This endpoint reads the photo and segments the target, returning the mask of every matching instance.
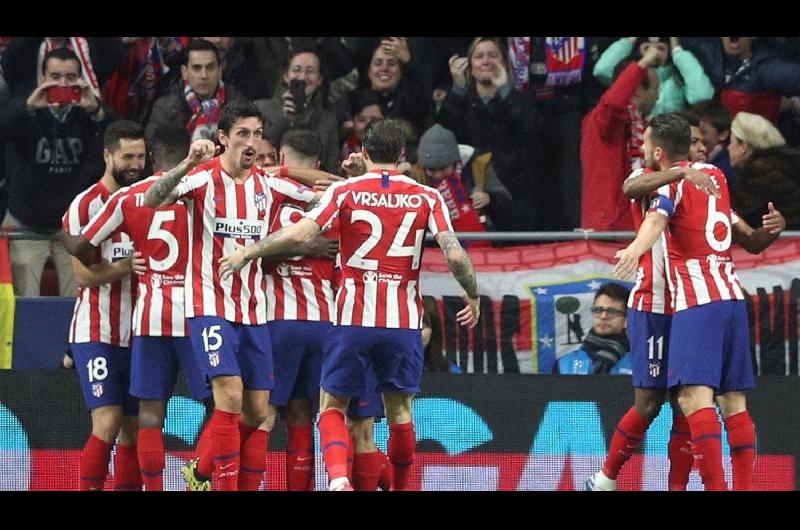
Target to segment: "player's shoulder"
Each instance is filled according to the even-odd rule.
[[[718,167],[714,165],[707,162],[693,162],[685,164],[694,169],[695,169],[714,175],[718,174],[724,176],[724,172]]]
[[[89,203],[102,195],[103,188],[99,181],[91,185],[81,192],[77,194],[70,204],[70,207],[80,207],[80,205]]]
[[[645,174],[654,172],[654,170],[650,168],[644,167],[643,168],[639,168],[633,171],[627,176],[626,180],[628,180],[633,179]]]

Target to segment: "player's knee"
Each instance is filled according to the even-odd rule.
[[[412,421],[412,403],[413,395],[399,394],[385,394],[386,417],[388,422],[402,424]]]
[[[113,443],[117,436],[120,430],[122,422],[122,414],[121,410],[115,410],[119,407],[100,407],[92,411],[92,434],[107,443]]]
[[[284,412],[287,423],[292,424],[313,424],[313,418],[311,402],[307,400],[298,400],[291,400],[288,402]]]
[[[144,400],[140,400],[139,412],[137,418],[139,427],[146,428],[163,428],[165,416],[165,403],[162,401]]]
[[[240,378],[228,377],[222,377],[213,379],[213,386],[214,398],[217,408],[229,412],[239,413],[242,411],[243,395],[243,386]]]

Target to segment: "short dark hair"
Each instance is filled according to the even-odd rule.
[[[671,112],[658,115],[650,121],[650,127],[651,131],[650,133],[653,144],[664,149],[668,155],[675,156],[687,156],[691,145],[691,132],[689,124],[685,118],[676,112]]]
[[[690,110],[701,119],[708,119],[718,132],[729,131],[731,127],[732,117],[729,111],[722,105],[718,102],[714,101],[704,101],[694,105]]]
[[[191,41],[187,47],[185,47],[181,56],[181,64],[184,66],[188,66],[189,56],[190,52],[195,51],[213,51],[215,55],[218,65],[221,61],[220,51],[216,45],[203,39],[198,38]]]
[[[350,105],[351,117],[354,117],[359,114],[366,106],[376,105],[380,106],[380,101],[378,95],[370,89],[362,89],[351,92],[349,97]]]
[[[136,140],[145,139],[144,131],[140,124],[131,120],[119,120],[110,124],[106,129],[104,135],[104,148],[113,153],[120,147],[120,140],[124,139],[129,140]]]
[[[602,285],[595,294],[594,300],[596,301],[599,296],[603,295],[607,296],[613,300],[621,302],[625,305],[627,304],[630,293],[629,289],[623,285],[613,282],[609,282]]]
[[[319,160],[323,150],[323,146],[319,136],[315,131],[304,129],[291,129],[282,135],[280,145],[289,147],[304,157]]]
[[[612,78],[614,83],[618,79],[622,72],[632,63],[639,62],[634,58],[629,58],[629,59],[621,61],[614,69]],[[650,88],[651,83],[650,76],[646,73],[640,84],[642,88],[646,90]]]
[[[256,117],[264,124],[264,118],[259,108],[250,100],[240,98],[231,100],[224,104],[221,110],[220,119],[218,125],[218,130],[223,130],[228,134],[235,121],[242,118]]]
[[[679,111],[675,113],[683,117],[687,121],[690,126],[695,127],[700,127],[700,122],[699,117],[695,114],[689,111]]]
[[[41,73],[43,77],[46,71],[48,60],[52,58],[62,60],[62,61],[73,60],[77,62],[79,75],[82,75],[82,65],[77,55],[73,51],[66,48],[57,48],[49,51],[44,55],[41,68]]]
[[[395,163],[399,159],[405,145],[406,139],[406,134],[403,128],[397,120],[384,118],[371,121],[364,130],[362,142],[363,149],[367,150],[370,158],[373,162],[381,164]]]
[[[191,141],[191,136],[186,128],[178,125],[164,125],[158,127],[153,134],[151,140],[152,147],[151,147],[153,162],[157,169],[166,170],[170,169],[178,165],[188,152]]]

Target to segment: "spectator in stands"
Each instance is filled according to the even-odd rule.
[[[683,38],[684,45],[696,55],[720,96],[721,103],[734,116],[741,111],[759,114],[776,124],[780,110],[781,96],[793,96],[800,95],[800,64],[788,61],[782,58],[770,47],[761,45],[754,37],[727,37],[701,38]]]
[[[156,100],[165,94],[168,87],[168,79],[165,74],[169,68],[167,64],[180,63],[181,48],[177,39],[170,37],[123,37],[122,41],[126,46],[126,53],[119,66],[102,87],[103,101],[123,119],[131,119],[142,124],[147,123]]]
[[[709,100],[714,96],[714,88],[700,63],[691,52],[682,48],[677,37],[623,37],[613,44],[603,53],[594,67],[594,75],[606,86],[610,85],[616,65],[632,55],[637,59],[643,56],[649,47],[655,47],[658,52],[655,66],[659,77],[658,99],[649,117],[653,117],[662,113],[685,110],[688,106]]]
[[[737,187],[732,194],[732,207],[750,226],[761,226],[762,216],[767,213],[768,203],[772,201],[776,209],[783,213],[786,220],[786,229],[793,230],[800,229],[800,150],[786,145],[784,138],[774,125],[760,115],[744,112],[738,112],[731,125],[731,141],[729,147],[731,164],[738,173]]]
[[[409,49],[407,37],[386,37],[374,48],[368,68],[366,78],[363,82],[377,97],[384,117],[402,120],[408,134],[406,158],[412,163],[416,161],[416,146],[422,133],[432,124],[435,110],[429,88],[423,83]]]
[[[504,42],[496,37],[479,37],[474,40],[467,57],[451,57],[450,64],[453,86],[445,99],[437,119],[444,127],[454,132],[460,143],[471,145],[482,152],[491,152],[493,165],[501,182],[512,194],[517,210],[509,215],[503,225],[497,218],[497,230],[531,230],[557,227],[560,216],[557,210],[560,203],[554,200],[553,188],[557,184],[545,182],[540,172],[536,153],[540,135],[539,118],[532,95],[514,90],[510,82]]]
[[[42,63],[38,87],[27,96],[17,97],[0,110],[0,142],[11,142],[14,162],[9,165],[9,206],[2,226],[8,229],[27,230],[46,235],[57,234],[61,228],[61,218],[73,198],[92,183],[103,170],[103,136],[106,126],[115,118],[103,106],[81,74],[81,62],[73,51],[62,47],[47,52]],[[54,260],[58,275],[60,296],[77,296],[77,288],[69,255],[60,242],[45,240],[19,240],[9,242],[16,296],[39,296],[43,266],[50,255]],[[49,86],[80,86],[80,102],[62,104],[48,103]]]
[[[185,126],[192,135],[193,140],[203,138],[216,140],[216,133],[222,107],[226,101],[238,98],[239,94],[235,87],[226,85],[221,79],[220,60],[220,53],[215,45],[205,40],[193,40],[183,51],[181,74],[182,80],[173,85],[167,94],[156,100],[150,119],[146,127],[147,138],[151,140],[154,132],[158,127],[177,123]]]
[[[580,158],[577,154],[580,139],[582,118],[597,102],[605,89],[592,74],[592,66],[598,59],[601,47],[611,42],[611,38],[579,37],[508,37],[509,72],[515,89],[533,94],[542,122],[542,129],[547,133],[541,135],[541,142],[536,145],[543,178],[558,184],[560,225],[556,229],[571,230],[580,226],[581,192],[581,175]]]
[[[582,227],[597,230],[633,230],[633,225],[628,200],[619,191],[623,181],[631,172],[644,166],[642,146],[644,131],[646,127],[645,118],[652,110],[658,97],[658,75],[654,67],[658,62],[658,51],[656,47],[650,47],[641,60],[618,64],[615,80],[592,111],[584,117],[582,124],[580,152],[583,184],[582,197]]]
[[[618,283],[609,282],[600,287],[596,293],[591,311],[593,316],[593,326],[585,338],[581,348],[558,358],[553,368],[553,373],[571,375],[610,374],[614,375],[625,374],[630,375],[632,371],[630,352],[630,345],[626,329],[626,306],[630,290]]]
[[[730,138],[731,115],[724,106],[715,101],[706,101],[693,106],[690,111],[698,117],[707,153],[707,161],[721,169],[725,174],[731,191],[735,188],[736,175],[731,165],[728,145]]]
[[[96,97],[100,97],[100,88],[121,64],[125,53],[124,45],[120,37],[15,37],[10,42],[6,51],[3,55],[1,65],[12,96],[27,95],[37,86],[37,80],[43,68],[44,57],[51,50],[64,48],[75,53],[81,66],[81,75],[91,88]]]
[[[384,117],[380,104],[378,96],[369,89],[362,89],[352,92],[349,97],[350,105],[350,116],[353,117],[342,125],[346,133],[349,131],[341,149],[340,160],[347,160],[350,154],[355,153],[360,153],[362,148],[362,138],[364,130],[370,121]]]
[[[459,146],[453,133],[437,123],[425,132],[420,139],[417,164],[414,168],[414,176],[419,182],[435,188],[442,194],[449,211],[452,224],[455,231],[480,232],[486,231],[488,221],[485,214],[489,214],[490,218],[504,215],[504,209],[511,207],[512,197],[506,188],[500,183],[491,164],[492,153],[481,154],[469,146]],[[487,241],[464,241],[463,246],[489,246]]]
[[[336,171],[339,166],[338,124],[335,115],[323,107],[324,98],[320,89],[325,81],[321,68],[320,60],[316,53],[308,51],[298,51],[291,56],[284,72],[280,93],[268,100],[260,100],[255,102],[265,118],[265,134],[274,138],[280,138],[286,131],[294,129],[307,129],[315,131],[321,139],[323,144],[322,165],[325,170],[331,172]],[[301,80],[305,82],[305,101],[294,101],[289,86],[293,80]]]
[[[323,69],[321,75],[331,82],[349,73],[355,66],[351,53],[338,37],[235,37],[234,48],[241,48],[249,70],[255,70],[249,81],[250,86],[242,92],[252,100],[261,99],[269,99],[279,94],[286,65],[290,56],[298,51],[314,51],[320,59]],[[264,79],[263,83],[256,83],[253,79]],[[236,76],[237,83],[244,74]],[[259,93],[250,95],[253,89]]]

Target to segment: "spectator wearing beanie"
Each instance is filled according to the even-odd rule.
[[[438,124],[425,131],[420,140],[417,165],[413,168],[417,181],[435,188],[441,193],[448,207],[453,226],[456,231],[486,231],[486,214],[493,215],[497,209],[496,205],[505,204],[507,208],[512,199],[509,192],[502,186],[491,165],[491,153],[479,154],[471,146],[459,146],[453,132]],[[489,243],[481,242],[484,246]]]
[[[731,125],[731,141],[729,147],[731,163],[738,173],[736,189],[732,193],[732,206],[737,213],[752,226],[762,226],[762,216],[768,212],[768,202],[773,202],[776,209],[782,212],[786,219],[787,229],[792,230],[800,229],[800,150],[787,145],[781,133],[766,119],[759,115],[740,111],[735,117]]]

